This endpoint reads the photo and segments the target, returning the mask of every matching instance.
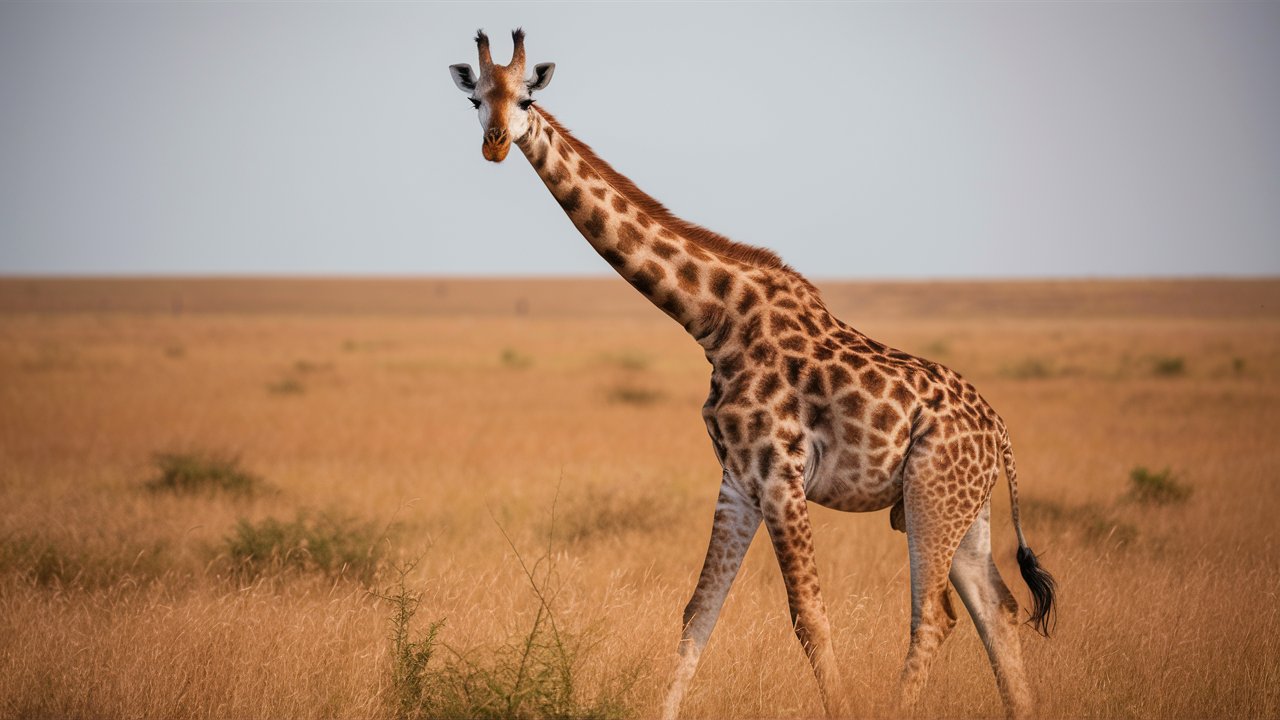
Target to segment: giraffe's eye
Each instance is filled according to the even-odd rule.
[[[519,101],[518,104],[521,110],[528,110],[534,102],[533,98],[527,98]]]
[[[476,98],[468,98],[471,103],[475,109],[479,109],[481,105],[481,101]]]

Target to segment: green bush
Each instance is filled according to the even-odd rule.
[[[610,362],[619,368],[631,372],[639,372],[644,371],[650,368],[653,362],[650,356],[641,352],[628,350],[609,357]]]
[[[1039,379],[1045,379],[1053,376],[1053,371],[1047,362],[1037,358],[1027,358],[1015,364],[1002,368],[1000,374],[1005,377],[1018,380]]]
[[[926,344],[923,348],[923,355],[926,357],[944,357],[950,354],[950,343],[944,339],[936,339]]]
[[[390,703],[395,717],[480,720],[608,719],[626,716],[625,698],[639,677],[639,667],[618,668],[602,683],[586,689],[579,670],[594,644],[591,631],[579,634],[566,629],[551,604],[556,595],[554,554],[549,543],[544,555],[529,567],[508,537],[538,606],[529,628],[494,649],[477,649],[466,654],[440,642],[437,637],[443,621],[434,622],[414,639],[410,639],[410,624],[419,607],[420,594],[409,592],[405,586],[406,567],[399,568],[397,584],[380,597],[391,603],[392,677]]]
[[[513,369],[521,369],[526,368],[532,365],[532,358],[519,352],[519,351],[513,348],[505,348],[500,355],[500,362],[505,367]]]
[[[627,384],[615,386],[608,391],[608,398],[610,402],[642,406],[651,405],[662,399],[661,391]]]
[[[107,547],[101,542],[74,541],[66,538],[58,539],[41,535],[11,536],[0,540],[0,574],[17,576],[38,586],[60,588],[93,589],[129,584],[137,585],[160,577],[170,570],[168,544],[161,542],[147,544],[131,542],[123,546],[113,544]]]
[[[623,494],[611,489],[603,489],[592,486],[583,491],[576,493],[561,516],[556,518],[556,534],[570,543],[586,542],[620,536],[634,532],[644,533],[671,524],[674,513],[672,505],[653,494],[631,495]]]
[[[1130,486],[1128,497],[1132,500],[1147,505],[1165,505],[1183,503],[1190,497],[1193,489],[1173,476],[1170,469],[1166,468],[1158,472],[1153,472],[1144,467],[1139,466],[1132,469],[1130,473]]]
[[[1108,542],[1123,546],[1134,542],[1138,536],[1138,530],[1134,525],[1117,519],[1104,507],[1095,503],[1069,504],[1058,501],[1034,498],[1023,498],[1019,501],[1021,518],[1031,526],[1048,526],[1062,534],[1075,534],[1092,543]]]
[[[305,393],[306,388],[302,381],[294,377],[284,377],[277,381],[268,384],[267,388],[270,393],[278,395],[297,395]]]
[[[431,624],[425,632],[417,634],[416,640],[411,631],[411,624],[420,606],[422,593],[408,589],[406,578],[416,565],[415,561],[399,565],[396,569],[396,580],[392,587],[376,595],[391,604],[392,610],[390,621],[392,630],[390,638],[392,642],[391,701],[394,716],[398,718],[421,718],[429,695],[428,666],[437,649],[437,635],[444,622],[440,620]]]
[[[1174,377],[1184,375],[1186,371],[1185,359],[1177,355],[1168,357],[1158,357],[1153,360],[1153,364],[1152,371],[1154,375],[1161,377]]]
[[[225,551],[236,573],[247,579],[253,579],[268,574],[292,571],[323,574],[335,577],[351,577],[367,583],[375,577],[384,553],[382,540],[385,535],[374,523],[324,514],[315,515],[300,511],[292,522],[268,517],[256,523],[241,518],[232,534],[225,539]]]
[[[237,457],[228,455],[205,452],[187,452],[183,453],[158,453],[152,457],[158,475],[145,483],[145,487],[153,492],[169,492],[179,494],[210,494],[223,493],[238,496],[251,496],[262,492],[266,486],[260,477],[242,468]]]

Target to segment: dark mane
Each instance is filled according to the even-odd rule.
[[[660,225],[714,254],[727,259],[738,261],[757,268],[778,270],[795,278],[811,288],[811,284],[787,264],[772,250],[736,242],[724,236],[699,225],[685,221],[672,213],[661,203],[640,189],[629,179],[615,170],[543,108],[537,108],[544,120],[620,194]]]

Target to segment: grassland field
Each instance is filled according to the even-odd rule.
[[[694,341],[620,281],[437,279],[0,279],[0,718],[647,717],[655,715],[674,662],[682,609],[693,588],[709,534],[720,474],[699,414],[710,370]],[[1022,630],[1024,657],[1041,717],[1278,717],[1280,701],[1280,280],[818,283],[835,313],[879,341],[948,364],[971,380],[1008,422],[1018,460],[1023,517],[1029,540],[1060,584],[1060,621],[1051,640]],[[890,717],[910,617],[905,536],[890,529],[887,513],[845,514],[811,506],[820,573],[840,661],[859,716]],[[816,684],[790,627],[784,589],[768,541],[756,537],[683,708],[690,718],[820,716]],[[999,717],[1003,713],[983,648],[965,614],[935,666],[919,712],[923,717]],[[1004,485],[993,495],[994,544],[1001,571],[1025,608],[1028,594],[1017,573]]]

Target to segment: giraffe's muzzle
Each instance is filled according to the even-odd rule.
[[[511,142],[509,134],[505,128],[490,128],[485,134],[482,149],[484,158],[492,162],[502,162],[509,152]]]

